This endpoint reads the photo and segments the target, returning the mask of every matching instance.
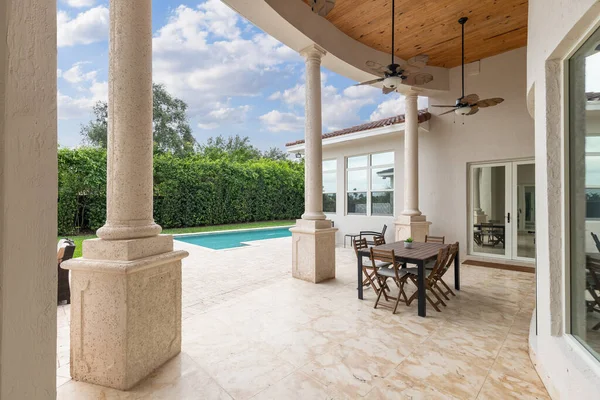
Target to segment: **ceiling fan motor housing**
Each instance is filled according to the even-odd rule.
[[[395,89],[396,89],[402,84],[403,80],[402,76],[396,75],[393,75],[386,77],[383,82],[383,84],[386,88]]]

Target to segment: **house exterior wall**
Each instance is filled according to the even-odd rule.
[[[467,76],[466,93],[476,93],[483,97],[503,97],[506,101],[494,108],[484,109],[474,116],[462,118],[454,115],[437,116],[446,109],[429,107],[432,117],[429,123],[429,131],[420,128],[419,139],[419,181],[420,209],[431,223],[430,235],[445,235],[448,241],[459,241],[464,250],[460,255],[465,258],[468,231],[467,206],[468,192],[467,169],[469,163],[502,160],[532,158],[534,153],[533,122],[527,111],[525,98],[526,78],[526,49],[522,48],[480,61],[482,70],[479,75]],[[345,157],[393,150],[395,154],[395,182],[394,209],[396,217],[403,211],[404,142],[403,131],[390,134],[332,145],[325,145],[323,149],[323,159],[337,158],[337,213],[328,215],[339,229],[336,242],[341,243],[345,234],[366,230],[380,230],[383,224],[388,224],[387,240],[393,240],[393,229],[394,217],[345,215]],[[430,97],[429,104],[453,104],[460,93],[460,68],[452,68],[450,72],[451,92]]]
[[[566,97],[564,93],[564,62],[589,33],[600,25],[600,3],[596,0],[529,0],[527,87],[529,108],[535,119],[536,159],[536,212],[537,290],[537,334],[532,323],[530,342],[532,358],[539,374],[553,398],[576,399],[592,398],[600,392],[600,363],[568,333],[570,329],[568,273],[566,260],[568,234],[565,209],[564,153]]]
[[[56,254],[57,195],[56,58],[56,1],[28,0],[0,1],[0,399],[54,399],[56,395],[56,324],[57,280]]]

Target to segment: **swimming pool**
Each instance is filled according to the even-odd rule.
[[[216,250],[226,249],[247,246],[244,242],[287,237],[293,236],[289,230],[291,226],[263,229],[257,229],[234,231],[209,233],[188,235],[175,235],[174,239],[180,241]]]

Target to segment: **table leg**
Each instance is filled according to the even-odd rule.
[[[426,317],[426,309],[425,276],[425,270],[423,261],[419,261],[417,264],[418,270],[418,315],[422,317]]]
[[[460,253],[458,250],[454,260],[455,283],[455,288],[456,290],[460,290]]]
[[[359,253],[357,259],[358,273],[358,283],[357,281],[358,287],[357,285],[358,293],[358,299],[362,300],[363,298],[363,294],[362,273],[362,266],[363,268],[362,261],[362,257]]]

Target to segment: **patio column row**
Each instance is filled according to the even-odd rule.
[[[107,162],[107,223],[97,232],[99,239],[86,240],[83,245],[83,257],[63,263],[63,267],[71,270],[71,375],[73,379],[124,390],[131,388],[165,362],[179,353],[181,348],[181,259],[187,256],[187,251],[173,251],[173,238],[169,235],[159,235],[161,228],[153,220],[152,39],[152,0],[110,0],[109,88],[108,110],[109,116]]]
[[[323,212],[322,163],[322,125],[321,82],[320,66],[322,57],[326,55],[325,51],[317,45],[310,45],[299,53],[305,57],[306,75],[305,106],[305,212],[292,229],[292,277],[315,283],[330,279],[335,278],[335,234],[337,230],[332,227],[332,222],[328,220]]]

